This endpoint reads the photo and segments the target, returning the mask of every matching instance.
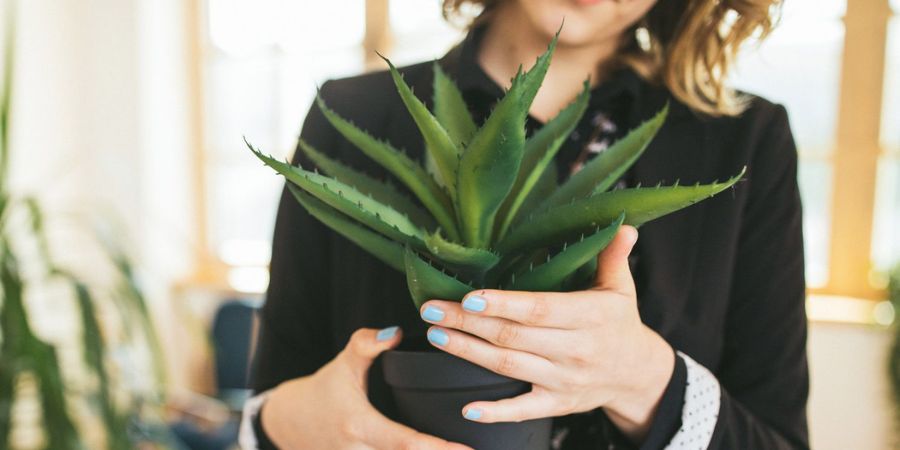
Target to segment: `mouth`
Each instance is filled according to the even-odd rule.
[[[576,3],[581,6],[591,6],[596,5],[603,2],[608,0],[576,0]]]

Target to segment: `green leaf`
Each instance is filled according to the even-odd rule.
[[[654,219],[681,209],[715,195],[731,186],[741,178],[745,172],[746,167],[739,174],[724,182],[705,185],[656,187],[652,188],[630,188],[595,194],[587,198],[543,211],[535,215],[510,232],[505,239],[498,244],[497,249],[502,255],[530,248],[537,248],[554,244],[581,233],[589,232],[598,226],[609,223],[624,211],[626,224],[637,226]]]
[[[592,258],[580,267],[565,280],[563,282],[560,288],[560,292],[568,292],[587,289],[592,285],[595,280],[598,264],[597,258]]]
[[[447,131],[451,139],[459,149],[463,148],[476,131],[477,127],[458,87],[448,76],[436,61],[433,66],[434,74],[434,113],[438,121]]]
[[[30,340],[29,350],[34,362],[33,374],[37,381],[43,421],[47,439],[45,446],[45,450],[79,450],[83,449],[78,433],[68,411],[61,368],[54,348],[48,344],[35,338]]]
[[[408,218],[391,207],[361,193],[349,185],[329,177],[305,170],[277,160],[258,151],[248,144],[255,155],[267,165],[281,174],[290,182],[341,212],[395,241],[421,246],[424,241],[425,232]]]
[[[40,418],[44,430],[53,431],[46,434],[45,448],[55,450],[74,450],[83,448],[74,424],[69,414],[60,367],[53,347],[37,338],[33,333],[29,325],[23,297],[24,285],[16,258],[12,253],[4,235],[0,234],[0,286],[3,296],[0,308],[0,367],[14,379],[16,374],[30,370],[36,382],[42,414]],[[6,414],[7,406],[15,400],[15,388],[5,384],[0,391],[0,413]],[[0,427],[7,427],[7,419],[0,416]],[[9,435],[9,429],[0,429],[0,437]],[[0,442],[4,446],[9,442],[5,440]]]
[[[365,154],[392,174],[415,194],[423,204],[432,214],[448,235],[455,239],[460,238],[453,210],[453,204],[445,192],[426,171],[423,167],[389,144],[375,138],[338,115],[326,106],[325,102],[319,96],[317,103],[327,120],[350,142],[355,145]]]
[[[546,72],[555,43],[555,38],[546,53],[539,57],[534,67],[526,74],[518,73],[513,79],[511,88],[499,102],[483,125],[476,133],[459,162],[458,181],[458,212],[463,240],[471,247],[489,248],[497,212],[512,188],[518,175],[524,152],[526,118],[534,96]]]
[[[387,58],[382,57],[389,66],[391,76],[403,102],[420,130],[425,142],[427,151],[431,153],[438,168],[443,182],[448,188],[453,199],[455,193],[455,178],[460,152],[453,140],[438,120],[428,109],[423,102],[416,97],[399,72]]]
[[[475,288],[455,278],[440,271],[421,258],[413,251],[407,247],[405,251],[405,269],[409,291],[416,306],[420,307],[425,302],[432,299],[438,299],[456,301],[461,301],[466,294]]]
[[[517,178],[511,190],[511,196],[507,198],[499,215],[504,219],[498,233],[498,237],[502,238],[513,221],[522,205],[546,170],[550,166],[562,144],[577,125],[587,107],[590,96],[590,84],[585,80],[582,91],[577,98],[531,137],[525,143],[524,155]]]
[[[82,355],[86,366],[94,375],[98,382],[97,390],[92,394],[100,410],[100,417],[107,432],[107,449],[113,449],[127,448],[131,446],[127,432],[126,425],[115,409],[111,386],[110,377],[105,365],[105,355],[106,345],[103,339],[95,307],[95,301],[87,287],[73,275],[67,273],[63,275],[72,283],[76,296],[82,329]]]
[[[5,447],[9,442],[9,438],[12,428],[12,405],[15,398],[15,389],[17,374],[12,365],[8,354],[0,357],[0,443]]]
[[[548,45],[547,50],[537,58],[531,69],[522,76],[522,89],[520,101],[526,105],[526,114],[532,103],[542,84],[549,67],[562,28],[560,27]]]
[[[579,171],[570,177],[560,188],[547,198],[539,208],[547,208],[565,204],[574,199],[584,198],[594,193],[603,192],[610,188],[640,156],[655,136],[667,117],[668,109],[668,104],[652,118],[648,120],[590,161]]]
[[[299,188],[293,185],[288,185],[290,192],[310,214],[327,226],[374,256],[389,266],[399,271],[404,271],[405,265],[403,251],[403,246],[365,228]]]
[[[515,224],[520,221],[523,217],[533,212],[540,203],[559,187],[558,182],[558,172],[555,164],[552,164],[543,170],[543,172],[519,209],[512,223]]]
[[[499,255],[487,250],[467,247],[456,243],[445,240],[439,233],[434,233],[426,236],[426,242],[429,253],[442,263],[447,265],[456,270],[479,275],[494,267],[500,259]]]
[[[586,239],[582,234],[580,241],[571,245],[566,245],[561,252],[551,257],[547,262],[522,273],[516,274],[512,279],[508,289],[532,291],[541,291],[558,290],[562,284],[567,278],[592,259],[596,259],[598,254],[610,243],[624,221],[625,216],[623,212],[613,223],[603,229],[597,228],[595,233]]]
[[[434,229],[435,219],[391,185],[351,168],[344,164],[327,156],[305,141],[301,139],[299,143],[300,148],[313,162],[320,169],[327,175],[352,185],[363,194],[371,195],[374,199],[385,204],[390,205],[400,212],[406,214],[416,223],[420,226],[427,229]]]
[[[3,52],[3,73],[2,88],[0,88],[0,197],[4,196],[6,188],[7,174],[9,169],[10,115],[13,89],[16,40],[16,2],[7,2],[5,14],[6,18]]]
[[[111,235],[98,234],[98,240],[116,271],[117,279],[115,289],[116,294],[113,299],[116,305],[122,313],[124,322],[134,324],[126,331],[126,335],[130,335],[134,332],[142,333],[149,350],[154,373],[155,393],[157,399],[163,400],[165,396],[164,390],[167,382],[165,357],[148,304],[134,270],[129,256],[118,241]]]

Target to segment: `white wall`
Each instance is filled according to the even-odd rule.
[[[89,229],[100,222],[116,226],[116,234],[139,262],[140,275],[161,323],[171,323],[170,285],[190,275],[194,247],[189,136],[189,107],[194,101],[187,87],[184,12],[187,3],[182,0],[18,0],[17,53],[12,130],[12,181],[15,192],[38,196],[47,209],[54,259],[94,277],[100,256]],[[36,302],[35,312],[42,317],[37,326],[63,336],[72,331],[54,325],[68,322],[70,302],[59,296]],[[163,327],[162,337],[174,349],[178,340]]]
[[[896,448],[892,434],[891,395],[886,376],[886,357],[891,338],[889,330],[877,327],[819,322],[811,325],[808,348],[811,372],[811,393],[809,414],[812,448],[819,450],[872,450]]]

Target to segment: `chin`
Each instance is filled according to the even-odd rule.
[[[618,35],[635,23],[652,7],[656,0],[507,0],[517,4],[521,12],[537,31],[549,39],[555,34],[564,20],[564,26],[560,35],[559,44],[567,46],[580,46],[589,45]]]

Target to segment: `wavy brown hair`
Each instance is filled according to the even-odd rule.
[[[624,34],[620,49],[612,65],[628,65],[648,81],[664,84],[676,98],[696,111],[716,116],[739,114],[746,107],[746,99],[727,86],[725,82],[735,56],[742,44],[752,37],[764,39],[775,25],[780,12],[781,0],[659,0],[643,18]],[[487,22],[499,2],[509,0],[443,0],[444,17],[453,20],[465,19],[465,10],[481,10],[475,17],[469,17],[471,26]]]

